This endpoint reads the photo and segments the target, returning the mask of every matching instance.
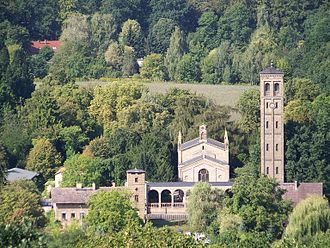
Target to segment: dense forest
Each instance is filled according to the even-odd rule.
[[[202,231],[214,234],[213,243],[226,247],[266,247],[283,236],[284,230],[282,223],[293,209],[279,198],[284,193],[276,191],[276,183],[259,175],[260,155],[259,134],[260,130],[259,91],[251,90],[243,93],[235,107],[219,106],[206,97],[185,90],[173,89],[164,94],[151,94],[144,83],[150,81],[170,81],[211,84],[236,84],[241,83],[258,84],[260,71],[272,62],[285,73],[285,147],[286,181],[311,182],[323,182],[325,195],[330,198],[330,95],[330,47],[329,36],[330,10],[328,1],[312,0],[132,0],[2,0],[0,6],[0,246],[21,247],[95,247],[94,243],[99,241],[99,247],[119,247],[132,241],[134,234],[147,236],[135,247],[149,247],[146,243],[158,242],[165,247],[176,247],[177,242],[186,247],[199,247],[194,241],[167,230],[157,231],[148,225],[141,227],[135,216],[128,216],[127,223],[116,231],[94,237],[95,230],[85,232],[76,226],[63,232],[49,216],[45,218],[38,206],[41,195],[47,197],[45,186],[53,184],[54,174],[62,166],[66,168],[63,178],[63,186],[74,186],[78,181],[89,187],[93,182],[104,187],[112,184],[123,185],[126,177],[125,171],[134,167],[144,169],[148,181],[171,181],[177,179],[177,135],[181,130],[185,141],[196,137],[200,123],[206,123],[210,137],[222,141],[225,127],[229,132],[231,175],[235,182],[233,190],[238,198],[227,199],[218,192],[212,192],[206,186],[200,190],[219,196],[220,202],[213,205],[206,200],[199,203],[198,207],[205,203],[206,212],[213,213]],[[324,224],[320,234],[315,226],[319,224],[312,221],[306,225],[313,230],[310,236],[291,234],[275,247],[293,247],[297,245],[322,245],[322,240],[330,239],[328,234],[322,232],[329,228]],[[40,173],[37,182],[9,184],[5,181],[6,170],[17,166]],[[63,45],[54,53],[49,47],[41,48],[38,54],[30,54],[31,41],[60,39]],[[287,231],[299,232],[299,213],[306,213],[305,209],[320,210],[320,216],[330,222],[330,214],[322,210],[327,203],[319,199],[314,207],[308,203],[296,214],[296,225]],[[75,82],[81,79],[102,79],[111,82],[104,87],[86,88],[77,86]],[[234,111],[240,114],[239,120],[232,120],[231,115]],[[257,185],[260,193],[257,197],[251,190]],[[137,59],[143,59],[143,66],[137,65]],[[167,237],[172,237],[172,246]]]

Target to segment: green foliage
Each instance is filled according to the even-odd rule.
[[[329,153],[327,147],[329,143],[329,135],[328,130],[330,114],[329,109],[329,97],[323,94],[321,94],[311,102],[307,100],[294,100],[290,102],[285,109],[287,118],[290,117],[286,126],[286,135],[287,139],[286,146],[286,177],[288,181],[309,182],[324,182],[324,187],[326,195],[329,196],[329,186],[328,182],[330,154]],[[293,111],[290,112],[291,107]]]
[[[89,157],[90,156],[76,154],[67,159],[64,164],[65,169],[63,175],[63,179],[60,186],[67,187],[75,187],[77,183],[82,183],[83,186],[91,186],[93,182],[97,185],[103,184],[102,177],[102,173],[104,173],[106,165],[102,163],[100,159]]]
[[[166,68],[165,68],[162,56],[159,54],[150,54],[144,58],[143,65],[141,68],[140,72],[142,77],[151,79],[156,80],[161,80],[161,81],[166,79],[166,71],[165,73]]]
[[[152,25],[163,18],[167,18],[172,20],[180,26],[180,28],[186,31],[190,31],[193,30],[196,24],[196,14],[193,8],[184,0],[173,0],[169,1],[163,0],[151,0],[150,3],[151,13],[150,11],[149,23]],[[156,50],[152,52],[157,52]]]
[[[8,156],[8,161],[11,168],[16,166],[20,167],[24,167],[25,163],[25,156],[27,155],[30,148],[31,144],[30,136],[24,122],[21,119],[17,114],[10,110],[9,108],[4,109],[2,118],[0,122],[1,123],[0,134],[0,139],[2,144],[6,151]]]
[[[204,58],[202,66],[202,76],[203,82],[210,84],[218,84],[225,81],[231,82],[232,74],[230,70],[231,62],[231,56],[232,50],[229,42],[224,42],[217,48],[211,50],[209,54]]]
[[[252,35],[251,40],[247,48],[243,53],[239,53],[235,55],[233,60],[234,67],[238,68],[240,80],[244,82],[255,83],[259,82],[259,72],[264,68],[269,66],[272,60],[278,63],[279,58],[275,56],[274,51],[276,50],[277,46],[272,35],[271,29],[264,27],[259,27]]]
[[[143,85],[138,83],[132,84],[127,83],[121,84],[117,83],[113,83],[108,86],[103,88],[95,88],[94,97],[90,104],[89,110],[89,114],[97,120],[101,124],[106,127],[109,127],[113,121],[117,120],[117,112],[123,108],[130,106],[138,99],[140,98],[145,90]]]
[[[40,235],[39,230],[44,224],[43,212],[40,206],[40,196],[38,195],[36,187],[34,183],[30,181],[17,181],[4,186],[0,191],[0,245],[3,247],[29,247],[33,241],[38,239]]]
[[[169,48],[167,50],[166,55],[164,61],[166,68],[167,66],[168,75],[170,80],[174,80],[176,75],[177,65],[181,58],[184,54],[185,50],[185,42],[183,34],[179,28],[175,26],[175,29],[171,36]]]
[[[280,237],[283,231],[283,223],[286,219],[291,209],[290,203],[282,200],[283,190],[280,189],[275,181],[264,176],[257,178],[251,175],[242,175],[237,177],[231,190],[233,194],[232,198],[227,198],[225,202],[226,207],[224,213],[236,214],[242,218],[242,230],[249,232],[265,232],[269,234],[272,240]]]
[[[241,115],[241,117],[239,123],[241,130],[245,131],[246,132],[251,132],[255,130],[259,127],[260,123],[260,101],[259,90],[248,90],[250,91],[245,91],[240,97],[236,105],[238,110]]]
[[[192,54],[186,54],[182,56],[182,57],[179,61],[176,68],[176,74],[175,76],[176,80],[184,82],[188,82],[192,83],[195,82],[199,82],[201,78],[201,74],[198,61],[195,60],[191,55]]]
[[[6,182],[6,178],[8,165],[8,161],[7,154],[4,148],[0,142],[0,191],[1,189],[1,188],[4,184]]]
[[[118,232],[124,229],[126,225],[133,222],[137,224],[140,220],[135,209],[133,209],[131,201],[131,197],[129,192],[124,190],[119,191],[117,190],[112,190],[107,192],[105,191],[101,191],[91,196],[88,203],[89,211],[85,221],[86,224],[89,229],[97,233],[107,233]]]
[[[253,29],[255,24],[253,20],[252,15],[247,6],[243,3],[238,1],[227,9],[222,17],[220,17],[218,24],[219,27],[217,36],[219,36],[220,40],[228,40],[237,44],[238,45],[242,45],[247,42]]]
[[[217,217],[217,213],[223,206],[223,201],[224,195],[222,191],[216,188],[212,188],[208,183],[204,182],[200,182],[195,184],[190,193],[188,197],[188,203],[187,207],[188,217],[188,222],[192,231],[205,231],[209,226]]]
[[[60,231],[56,230],[56,231],[53,230],[50,234],[46,235],[48,236],[46,240],[47,244],[47,247],[52,248],[59,248],[61,247],[66,248],[70,248],[74,247],[77,243],[83,240],[86,240],[87,236],[85,232],[78,223],[74,222],[64,228],[64,230]]]
[[[6,21],[10,23],[8,29],[4,29],[3,32],[10,33],[12,28],[10,26],[15,27],[14,33],[18,31],[17,29],[21,29],[24,28],[30,37],[35,40],[46,39],[52,39],[56,38],[59,33],[60,29],[60,24],[58,20],[58,7],[57,2],[48,0],[44,1],[32,0],[27,2],[19,0],[4,0],[1,9],[1,21]]]
[[[155,53],[164,54],[168,48],[170,44],[170,38],[177,25],[177,23],[171,19],[165,18],[161,18],[152,26],[147,39],[148,52],[151,53]]]
[[[49,63],[48,65],[49,60],[53,57],[53,53],[52,49],[48,46],[45,46],[39,50],[39,53],[31,56],[30,59],[32,73],[35,78],[43,78],[48,75]]]
[[[326,232],[330,227],[330,211],[328,205],[328,201],[320,196],[311,196],[298,203],[289,217],[289,223],[284,234],[288,237],[299,241],[303,238],[311,237],[319,232]]]
[[[39,139],[33,141],[33,148],[31,149],[27,158],[27,162],[26,169],[38,172],[43,177],[44,181],[54,177],[56,171],[61,164],[61,157],[54,146],[49,140],[45,139]]]
[[[128,19],[128,20],[123,23],[121,32],[119,35],[119,40],[121,44],[125,46],[132,47],[135,53],[138,58],[143,57],[144,53],[144,36],[143,38],[141,27],[139,23],[135,20]]]
[[[74,247],[81,248],[89,248],[97,246],[102,248],[111,247],[126,247],[126,246],[134,248],[160,247],[169,248],[171,247],[176,248],[191,248],[204,247],[203,245],[197,242],[190,236],[185,235],[174,231],[168,228],[154,228],[149,222],[144,226],[139,225],[131,221],[130,221],[122,231],[118,232],[114,232],[103,235],[90,235],[87,240],[82,240]]]
[[[21,102],[23,100],[30,97],[32,92],[34,89],[33,81],[29,72],[28,64],[25,53],[22,48],[21,48],[14,51],[12,60],[7,69],[5,76],[3,80],[9,84],[11,92],[11,96],[13,97],[12,101],[15,103]]]

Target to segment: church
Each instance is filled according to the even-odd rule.
[[[79,184],[72,188],[54,187],[51,192],[51,201],[55,214],[55,218],[65,224],[74,219],[82,220],[88,212],[87,203],[89,196],[101,190],[116,190],[127,189],[132,192],[132,201],[142,219],[186,220],[187,195],[194,184],[201,181],[207,182],[213,187],[221,189],[225,192],[229,191],[233,184],[230,179],[229,142],[228,134],[226,130],[222,142],[208,137],[206,125],[200,125],[199,130],[199,135],[194,139],[184,142],[180,131],[178,135],[178,182],[145,182],[145,171],[138,169],[127,170],[127,181],[124,187],[104,187],[98,188],[94,185],[90,188],[84,188]],[[292,200],[294,204],[312,194],[323,195],[323,183],[309,183],[285,182],[284,146],[284,74],[272,65],[260,72],[260,80],[261,152],[261,173],[275,179],[286,192],[282,198]],[[59,186],[62,171],[58,171],[55,180],[55,185]]]

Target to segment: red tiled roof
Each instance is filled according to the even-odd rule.
[[[38,53],[40,49],[46,46],[50,47],[54,52],[61,46],[62,42],[59,40],[46,40],[42,41],[33,41],[31,42],[30,51],[33,55],[34,54]]]

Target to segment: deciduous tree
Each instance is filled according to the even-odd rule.
[[[131,196],[129,192],[124,190],[113,190],[108,192],[104,191],[101,191],[91,196],[88,202],[89,211],[87,216],[85,220],[86,225],[93,231],[97,233],[109,233],[118,232],[124,229],[126,225],[132,222],[139,222],[140,220],[135,209],[132,207]]]

